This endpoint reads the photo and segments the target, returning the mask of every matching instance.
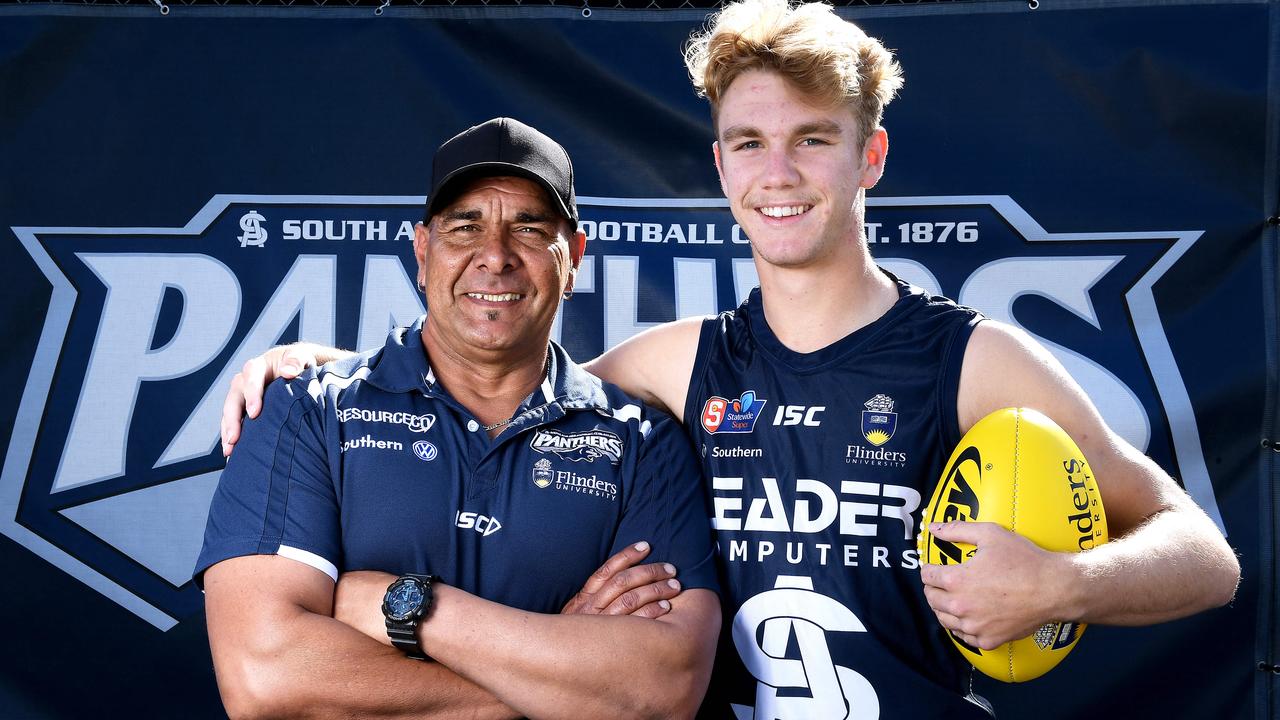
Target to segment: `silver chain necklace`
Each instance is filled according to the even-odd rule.
[[[483,425],[482,429],[487,432],[509,424],[513,422],[516,416],[514,416],[502,421],[488,425]]]
[[[488,432],[510,424],[514,422],[520,413],[517,413],[504,420],[491,424],[481,426],[484,431]],[[548,351],[544,365],[544,381],[548,378],[550,366],[550,351]],[[551,403],[549,401],[538,408],[531,409],[539,409]],[[520,409],[517,406],[517,411]]]

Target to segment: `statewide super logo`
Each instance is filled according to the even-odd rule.
[[[863,435],[868,442],[878,447],[888,442],[893,436],[896,429],[897,419],[897,413],[892,412],[894,405],[893,400],[884,394],[878,394],[864,403],[865,410],[861,413],[861,427]]]
[[[49,282],[50,299],[39,341],[23,385],[0,481],[0,533],[161,629],[201,612],[203,599],[189,578],[202,542],[207,510],[225,462],[218,447],[218,423],[227,385],[243,363],[274,344],[300,339],[361,349],[381,347],[391,326],[410,324],[424,312],[411,247],[423,197],[254,196],[216,195],[182,227],[16,227],[11,230]],[[869,198],[866,231],[878,264],[931,293],[944,294],[1039,337],[1096,402],[1109,425],[1182,479],[1193,498],[1221,525],[1175,349],[1164,333],[1153,287],[1196,241],[1200,232],[1047,232],[1008,196]],[[661,321],[718,312],[738,305],[757,283],[749,247],[720,198],[665,200],[579,197],[583,229],[594,241],[553,332],[582,361]],[[610,476],[589,464],[595,460],[621,461],[623,440],[613,434],[539,431],[531,444],[549,477],[534,466],[533,482],[575,493],[614,497]],[[398,442],[428,463],[431,416],[342,407],[350,440],[360,440],[356,453],[383,452],[369,441]],[[846,462],[870,466],[906,463],[894,413],[933,413],[933,409],[872,406],[847,434]],[[748,433],[786,397],[758,398],[756,390],[690,407],[706,433]],[[831,418],[797,409],[783,413],[779,427],[829,427]],[[168,207],[148,210],[166,218],[184,210]],[[1166,407],[1182,430],[1173,435]]]
[[[753,431],[767,401],[756,396],[754,391],[748,390],[735,399],[728,399],[714,395],[705,402],[701,417],[702,426],[709,434],[724,433],[749,433]]]

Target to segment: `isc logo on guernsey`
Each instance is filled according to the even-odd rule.
[[[776,426],[793,426],[818,427],[822,424],[818,416],[826,410],[825,406],[780,405],[775,412],[773,423]]]

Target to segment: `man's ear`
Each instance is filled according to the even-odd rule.
[[[585,253],[585,248],[587,240],[584,230],[578,229],[569,240],[571,265],[574,269],[578,268]]]
[[[718,141],[714,141],[712,145],[714,160],[718,175],[722,191],[726,198],[728,197],[727,187],[724,179],[723,162]]]
[[[873,188],[883,174],[888,150],[888,144],[887,133],[883,127],[877,127],[868,138],[863,148],[862,169],[859,183],[862,188]]]
[[[425,292],[426,274],[426,259],[429,237],[429,232],[427,226],[420,222],[415,225],[415,230],[413,248],[418,267],[417,272],[417,283],[419,290]]]
[[[569,242],[571,269],[564,292],[571,293],[573,289],[577,273],[584,255],[587,239],[584,231],[579,229],[570,237]]]

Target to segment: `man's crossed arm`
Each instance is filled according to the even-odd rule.
[[[620,552],[599,569],[559,616],[524,612],[489,602],[448,586],[438,586],[436,604],[419,631],[422,643],[438,662],[412,661],[388,644],[380,608],[382,592],[395,576],[367,571],[342,575],[337,587],[326,574],[291,559],[270,555],[239,556],[216,564],[204,574],[211,649],[224,702],[231,717],[349,717],[353,716],[506,718],[515,717],[678,717],[694,715],[707,685],[719,627],[719,603],[714,593],[702,589],[680,593],[670,565],[654,564],[632,567],[649,552],[643,543]]]

